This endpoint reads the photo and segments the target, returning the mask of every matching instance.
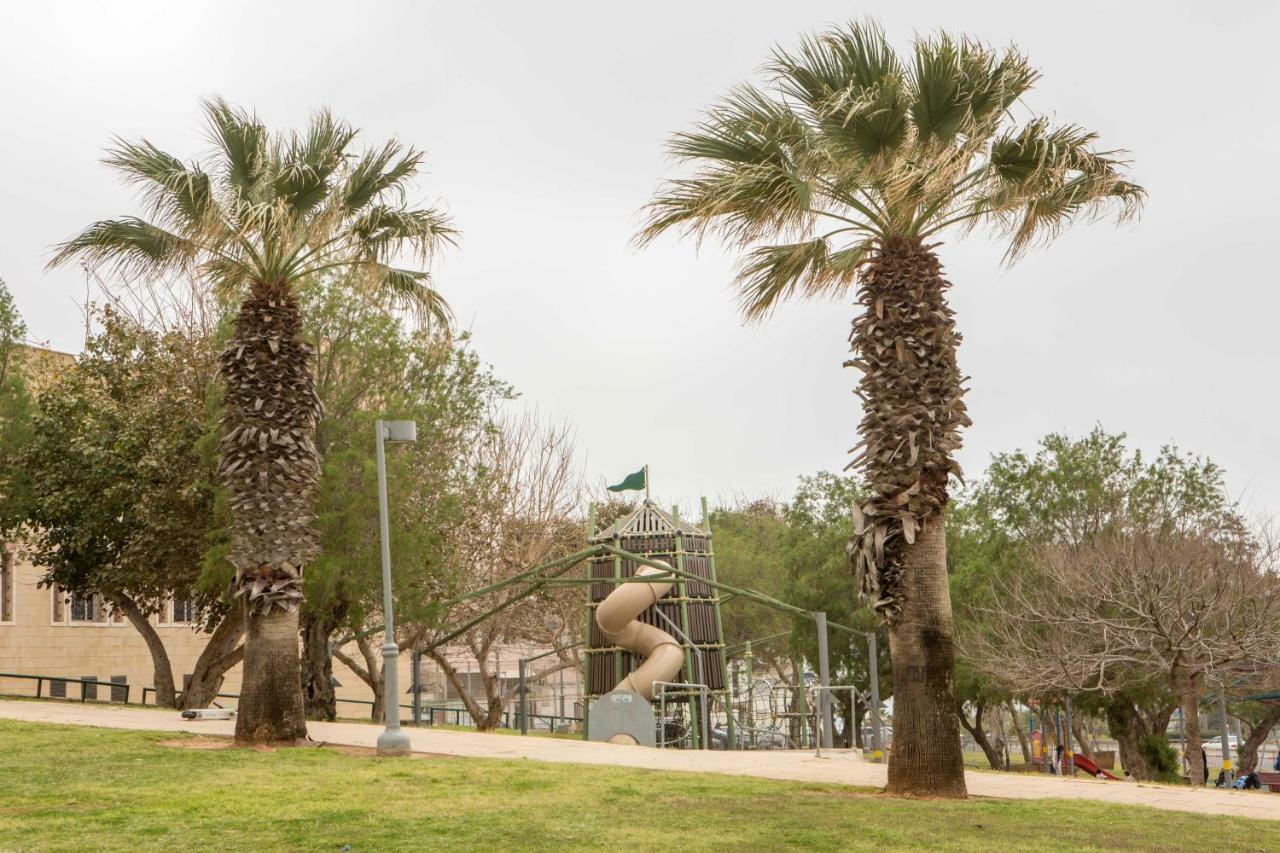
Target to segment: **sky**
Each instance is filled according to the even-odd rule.
[[[434,265],[437,282],[479,353],[546,418],[571,423],[589,482],[613,481],[649,463],[655,498],[665,503],[791,495],[800,475],[842,468],[857,440],[856,374],[843,368],[853,300],[788,304],[764,325],[743,325],[729,289],[735,255],[718,246],[665,238],[640,251],[631,245],[642,207],[663,178],[678,174],[662,145],[737,82],[752,80],[771,49],[816,28],[858,17],[879,18],[897,47],[940,28],[1023,49],[1044,76],[1026,100],[1030,109],[1098,131],[1103,147],[1130,150],[1133,177],[1151,193],[1142,218],[1132,225],[1083,224],[1008,269],[997,240],[950,234],[939,250],[951,282],[972,419],[959,460],[970,476],[980,474],[992,453],[1030,447],[1047,432],[1082,434],[1098,423],[1148,452],[1168,442],[1215,459],[1250,512],[1280,512],[1279,396],[1276,391],[1280,289],[1270,255],[1280,229],[1280,111],[1274,109],[1280,5],[1271,3],[1076,2],[1070,10],[1021,2],[647,2],[642,4],[397,2],[72,2],[8,5],[0,32],[0,269],[37,340],[73,353],[83,346],[84,275],[74,267],[45,271],[52,247],[94,220],[138,211],[133,195],[97,162],[113,136],[146,138],[186,160],[205,153],[198,99],[217,94],[255,111],[273,128],[298,128],[322,105],[361,128],[371,145],[393,136],[427,151],[418,200],[448,209],[462,232],[461,244]]]

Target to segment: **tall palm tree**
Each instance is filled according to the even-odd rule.
[[[677,160],[693,164],[691,175],[666,182],[649,205],[642,245],[671,228],[696,237],[715,236],[744,251],[734,284],[746,319],[761,321],[789,297],[839,297],[854,291],[862,312],[853,322],[850,339],[864,412],[854,466],[862,472],[870,498],[853,509],[856,531],[848,550],[860,595],[888,624],[894,677],[895,727],[889,777],[891,792],[964,796],[963,763],[953,701],[952,617],[947,584],[944,525],[949,479],[961,474],[954,458],[967,417],[956,353],[959,340],[945,296],[949,286],[936,250],[943,232],[992,225],[1008,237],[1007,261],[1076,220],[1116,211],[1122,221],[1136,215],[1145,192],[1126,180],[1120,152],[1095,150],[1095,133],[1035,116],[1019,123],[1011,111],[1039,76],[1016,48],[998,52],[975,40],[943,34],[915,40],[909,57],[899,58],[876,23],[859,22],[807,36],[794,50],[777,49],[765,66],[768,86],[741,85],[708,111],[692,131],[674,135],[669,148]]]
[[[232,593],[244,603],[247,621],[243,684],[235,734],[243,742],[289,741],[307,736],[299,675],[298,614],[305,566],[318,553],[312,506],[320,462],[313,438],[321,408],[314,383],[311,347],[300,337],[301,319],[295,291],[313,275],[330,270],[343,271],[405,306],[447,324],[450,312],[425,269],[433,255],[455,237],[448,218],[438,210],[410,208],[404,197],[423,160],[421,152],[393,141],[369,150],[355,150],[356,130],[325,112],[315,113],[304,132],[272,133],[253,115],[214,98],[203,105],[213,149],[207,164],[185,163],[147,142],[115,141],[103,161],[139,188],[145,215],[98,221],[59,247],[51,266],[76,259],[129,276],[156,277],[176,272],[206,277],[228,298],[241,300],[233,335],[220,359],[225,395],[219,473],[227,487],[232,515],[229,556],[235,570]],[[403,256],[416,261],[414,269],[396,265]]]

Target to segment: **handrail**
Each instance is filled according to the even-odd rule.
[[[124,691],[125,697],[121,704],[131,704],[129,698],[134,685],[93,679],[37,674],[0,672],[0,678],[8,678],[32,680],[37,682],[36,699],[55,699],[60,697],[44,696],[43,691],[44,682],[56,681],[83,685],[97,685]],[[437,712],[443,715],[454,714],[455,725],[463,725],[464,714],[469,719],[469,712],[464,708],[455,708],[440,706],[431,706],[423,709],[429,716],[429,725],[434,725]],[[529,719],[542,719],[547,721],[550,728],[556,722],[583,722],[581,717],[541,714],[529,714]],[[374,706],[374,701],[337,697],[334,702]],[[152,686],[142,686],[140,705],[147,705],[148,694],[155,694],[156,688]],[[510,712],[503,712],[499,727],[510,728]],[[240,694],[216,693],[214,699],[240,699]],[[88,701],[86,691],[82,690],[81,702]],[[401,704],[401,709],[412,710],[412,705]]]
[[[43,696],[43,683],[47,681],[52,682],[77,683],[81,685],[81,702],[87,702],[87,692],[84,688],[89,685],[111,687],[113,691],[123,689],[125,697],[123,704],[129,704],[128,698],[132,687],[126,682],[122,683],[92,679],[20,673],[0,673],[0,678],[7,678],[35,680],[37,684],[36,698],[66,698],[64,697]]]
[[[819,710],[815,711],[811,698],[812,694],[818,693],[820,697],[824,693],[830,694],[839,691],[849,691],[852,697],[860,699],[869,705],[869,700],[864,692],[860,690],[854,685],[814,685],[806,687],[806,708],[816,717],[816,734],[815,741],[816,749],[815,758],[822,758],[822,741],[826,714]]]

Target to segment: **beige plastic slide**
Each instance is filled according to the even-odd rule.
[[[670,634],[654,626],[643,623],[636,618],[670,590],[675,581],[650,583],[635,582],[620,584],[598,606],[595,618],[604,635],[617,645],[644,657],[644,662],[616,686],[614,690],[628,690],[638,694],[648,701],[653,699],[655,681],[672,681],[684,665],[684,652],[677,640]],[[644,565],[637,571],[637,576],[661,575],[664,570]]]

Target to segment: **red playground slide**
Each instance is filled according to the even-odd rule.
[[[1075,755],[1073,759],[1075,767],[1079,770],[1097,778],[1101,778],[1113,781],[1119,781],[1118,777],[1100,768],[1090,759],[1082,755]]]

